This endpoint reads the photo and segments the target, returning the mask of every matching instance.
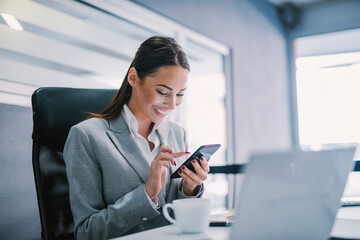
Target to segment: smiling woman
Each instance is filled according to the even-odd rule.
[[[186,56],[181,47],[172,38],[156,37],[152,37],[142,43],[135,56],[124,79],[121,87],[113,100],[102,114],[92,114],[93,117],[97,117],[105,119],[112,119],[120,113],[124,104],[128,102],[134,90],[133,100],[135,103],[146,97],[150,94],[148,91],[156,90],[159,94],[167,97],[172,95],[167,92],[172,90],[172,88],[163,83],[170,80],[171,84],[174,84],[182,86],[180,92],[184,91],[186,87],[187,75],[190,70],[190,66]],[[157,85],[160,85],[152,90],[148,89],[150,84]],[[156,81],[144,81],[149,78]],[[143,94],[137,93],[143,91]],[[182,93],[176,93],[181,95]]]
[[[182,99],[186,88],[189,70],[179,66],[163,66],[158,69],[156,73],[143,79],[140,79],[135,68],[133,66],[129,72],[128,81],[132,88],[132,95],[133,95],[128,104],[129,108],[137,118],[139,122],[142,121],[143,125],[148,126],[152,123],[159,123],[164,120],[163,118],[167,117],[169,113],[182,103]],[[146,134],[145,130],[144,134]]]
[[[148,39],[141,44],[117,93],[106,109],[100,114],[91,114],[90,118],[72,127],[64,148],[64,158],[66,165],[69,184],[70,201],[75,225],[75,234],[78,239],[108,239],[169,224],[158,209],[175,199],[194,197],[201,197],[203,193],[203,182],[207,177],[209,170],[208,164],[204,157],[192,163],[196,173],[186,168],[181,168],[180,179],[170,179],[170,174],[176,170],[175,166],[183,163],[187,154],[187,141],[184,129],[177,124],[166,119],[168,114],[182,103],[190,69],[186,55],[180,46],[171,38],[155,36]]]

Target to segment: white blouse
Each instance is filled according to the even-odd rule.
[[[163,139],[167,136],[169,130],[169,126],[167,121],[163,121],[160,123],[154,125],[152,130],[147,139],[155,145],[154,149],[151,151],[150,147],[147,140],[142,136],[138,132],[138,122],[136,118],[125,103],[122,113],[125,120],[130,130],[132,139],[136,142],[140,150],[146,158],[150,165],[152,161],[156,156],[160,148],[160,141],[159,137],[156,132],[156,129]]]
[[[153,160],[156,156],[159,151],[161,145],[159,137],[156,131],[156,129],[163,139],[167,136],[169,130],[169,126],[167,121],[163,121],[160,123],[154,125],[152,130],[147,139],[154,144],[155,148],[151,151],[150,147],[147,140],[142,136],[138,132],[138,122],[136,118],[131,111],[125,103],[122,113],[125,120],[129,128],[131,133],[131,137],[137,145],[139,149],[150,165]],[[158,207],[158,199],[156,196],[152,201],[156,205],[153,207]]]

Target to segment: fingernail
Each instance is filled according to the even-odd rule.
[[[202,161],[206,160],[205,157],[201,157],[201,160],[204,160]]]
[[[181,168],[180,170],[179,168],[178,173],[181,174],[182,172]]]
[[[193,158],[192,163],[196,163],[196,160],[194,159]]]
[[[181,169],[183,169],[184,171],[185,167],[184,164],[183,166],[182,164]]]
[[[190,152],[185,152],[186,154],[190,154]]]
[[[176,166],[176,162],[174,162],[174,166]]]

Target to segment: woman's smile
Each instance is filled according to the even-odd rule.
[[[156,115],[160,117],[166,117],[170,111],[169,109],[156,107],[157,106],[153,106],[153,109]]]

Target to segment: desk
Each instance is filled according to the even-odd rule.
[[[343,238],[360,239],[360,207],[344,207],[340,208],[337,214],[335,222],[332,229],[331,236],[333,236]]]
[[[173,225],[171,225],[162,227],[138,233],[129,235],[123,237],[115,238],[117,240],[149,240],[151,239],[164,240],[228,240],[230,236],[231,227],[210,227],[206,233],[198,234],[183,234],[178,227]],[[335,223],[332,230],[331,235],[335,237],[356,239],[360,239],[360,207],[345,207],[339,209]]]
[[[129,235],[123,237],[115,238],[117,240],[149,240],[153,239],[160,240],[228,240],[230,235],[231,227],[210,227],[206,233],[192,234],[183,234],[177,226],[173,225],[168,225],[170,226],[166,226],[142,232]]]

